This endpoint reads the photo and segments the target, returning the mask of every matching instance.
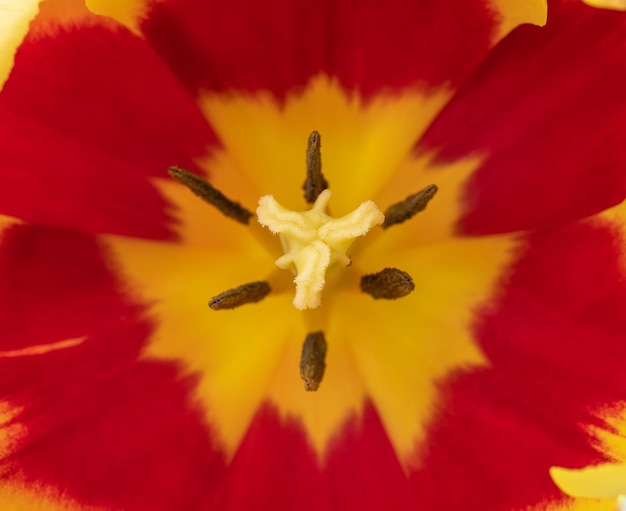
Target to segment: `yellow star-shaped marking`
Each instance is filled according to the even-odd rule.
[[[294,306],[300,310],[319,307],[321,300],[321,292],[325,284],[326,271],[334,262],[345,267],[351,262],[346,253],[355,238],[365,235],[371,228],[384,222],[384,215],[372,201],[364,202],[352,212],[340,218],[332,218],[326,213],[327,205],[331,195],[330,190],[326,189],[320,193],[310,210],[302,212],[291,211],[277,202],[271,194],[260,198],[256,213],[259,223],[281,237],[284,255],[276,260],[276,265],[283,269],[291,268],[295,273],[296,293],[293,302]]]

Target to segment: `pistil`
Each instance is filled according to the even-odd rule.
[[[270,195],[261,197],[257,211],[257,218],[260,224],[268,228],[275,234],[280,234],[285,254],[276,260],[276,265],[280,268],[293,270],[295,274],[296,293],[293,302],[294,306],[300,310],[319,307],[321,300],[321,292],[325,284],[326,272],[332,264],[347,266],[350,262],[347,252],[354,239],[365,234],[373,227],[383,223],[384,216],[372,201],[366,201],[349,214],[337,219],[330,217],[326,212],[331,193],[327,188],[317,198],[313,206],[309,211],[297,212],[289,210],[280,204]]]

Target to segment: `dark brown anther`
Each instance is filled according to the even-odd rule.
[[[313,204],[322,191],[328,188],[328,184],[322,173],[321,156],[321,136],[317,131],[313,131],[310,135],[308,140],[308,144],[306,152],[306,179],[303,186],[305,200],[309,203]]]
[[[233,309],[243,305],[260,301],[272,291],[268,283],[264,281],[258,281],[245,284],[232,289],[227,290],[212,298],[209,303],[209,307],[214,310]]]
[[[411,277],[408,273],[395,268],[386,268],[381,271],[374,274],[369,274],[362,277],[360,285],[362,291],[370,295],[376,299],[395,299],[403,297],[409,294],[413,291],[415,286]]]
[[[382,226],[385,229],[393,225],[398,224],[410,219],[419,212],[424,210],[430,201],[434,196],[438,190],[437,186],[433,184],[416,193],[409,196],[404,200],[390,206],[385,213],[385,220]]]
[[[323,332],[319,331],[317,332],[309,333],[306,338],[303,346],[300,365],[300,375],[304,382],[306,391],[316,391],[321,383],[325,370],[325,360],[327,349],[327,344]]]
[[[182,184],[186,186],[194,193],[210,204],[217,208],[221,213],[247,226],[253,213],[238,203],[231,200],[224,195],[205,180],[199,176],[180,168],[174,167],[169,167],[168,174]]]

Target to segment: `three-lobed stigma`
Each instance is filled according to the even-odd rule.
[[[384,222],[384,215],[372,201],[366,201],[349,214],[339,218],[333,218],[326,213],[328,202],[331,196],[330,190],[325,189],[318,196],[310,210],[302,212],[289,210],[277,202],[271,194],[260,198],[256,213],[258,222],[280,236],[285,254],[276,260],[276,265],[283,269],[292,269],[296,275],[294,281],[296,289],[293,305],[300,310],[316,308],[321,304],[321,294],[325,284],[326,273],[331,265],[347,266],[350,262],[347,252],[354,239],[367,233],[371,228]]]

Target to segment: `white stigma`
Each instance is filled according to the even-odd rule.
[[[302,212],[291,211],[277,202],[271,194],[261,197],[256,211],[258,222],[275,234],[280,235],[285,254],[276,260],[276,265],[282,269],[292,269],[295,273],[296,294],[293,300],[294,306],[300,310],[319,307],[321,300],[321,293],[325,283],[327,269],[335,262],[345,267],[351,262],[346,253],[354,239],[367,233],[371,228],[384,222],[384,215],[372,201],[366,201],[350,213],[340,218],[332,218],[325,212],[331,195],[330,190],[326,189],[320,193],[310,210]]]

